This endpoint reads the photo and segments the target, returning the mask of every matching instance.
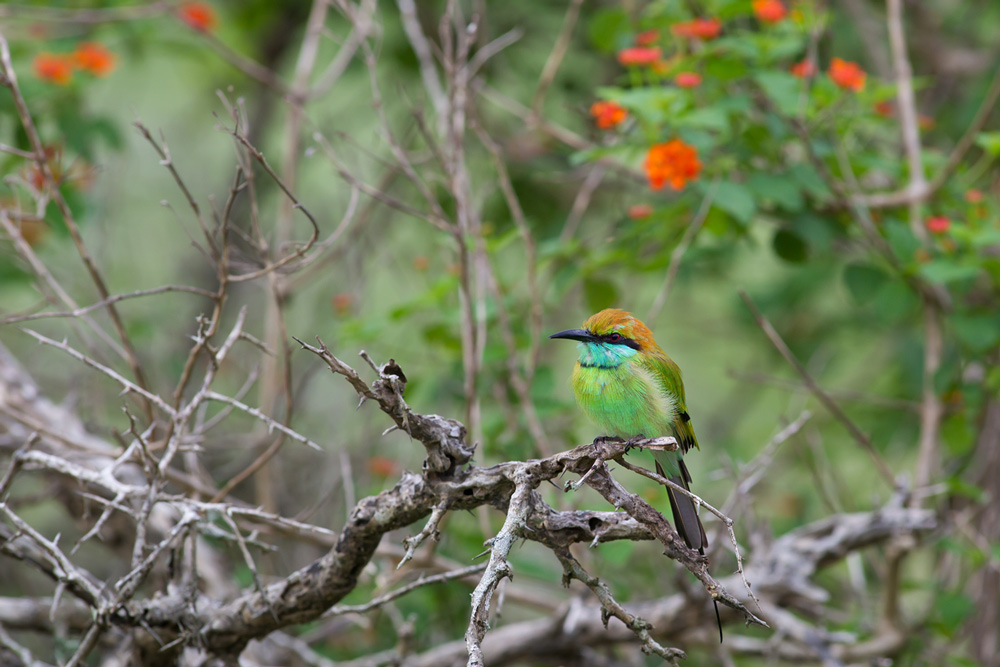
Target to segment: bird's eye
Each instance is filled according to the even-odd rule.
[[[616,343],[620,341],[622,336],[618,333],[613,333],[609,336],[609,340],[614,343]]]

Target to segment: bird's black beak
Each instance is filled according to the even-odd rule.
[[[552,334],[547,338],[554,339],[567,339],[586,342],[595,340],[595,336],[589,332],[583,329],[571,329]]]

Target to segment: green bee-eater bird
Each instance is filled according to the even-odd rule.
[[[680,451],[653,451],[657,473],[688,490],[691,478],[681,455],[698,445],[687,409],[680,368],[657,344],[649,328],[631,314],[621,309],[605,309],[591,316],[580,329],[563,330],[548,337],[578,340],[579,359],[572,374],[572,385],[578,404],[606,435],[628,440],[640,436],[648,437],[673,436],[679,444]],[[676,530],[688,546],[704,554],[707,539],[692,498],[667,487]]]

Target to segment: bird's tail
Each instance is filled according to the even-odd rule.
[[[680,493],[668,487],[668,495],[671,507],[675,528],[687,545],[703,554],[708,545],[705,530],[698,516],[694,501],[688,496]],[[691,476],[682,458],[679,461],[680,475],[668,479],[686,490],[690,490]],[[657,462],[658,473],[665,477],[662,469]]]
[[[693,500],[688,496],[680,493],[669,487],[667,489],[673,517],[675,529],[689,547],[704,555],[705,550],[708,546],[707,538],[704,527],[700,520]],[[690,490],[691,476],[683,460],[679,460],[680,475],[668,479],[686,490]],[[723,641],[722,625],[717,602],[713,599],[719,630],[720,642]],[[662,467],[656,462],[657,471],[661,476],[665,476]]]

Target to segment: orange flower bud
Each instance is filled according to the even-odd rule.
[[[831,63],[828,73],[831,80],[839,87],[857,92],[863,90],[866,80],[866,74],[857,63],[846,61],[840,58],[834,57]]]
[[[217,16],[213,6],[207,2],[191,1],[180,5],[177,10],[179,18],[190,27],[198,31],[205,33],[213,31],[217,25]]]
[[[36,55],[33,62],[33,69],[36,77],[41,80],[59,85],[68,85],[72,79],[72,72],[74,68],[74,62],[72,58],[63,54],[55,54],[48,52],[43,52]]]
[[[106,76],[114,70],[116,61],[116,56],[98,42],[85,42],[78,45],[76,51],[72,54],[77,68],[88,71],[97,76]]]
[[[753,10],[758,20],[765,23],[776,23],[781,21],[787,16],[788,11],[784,4],[779,0],[753,0]]]
[[[623,65],[650,65],[660,60],[662,56],[662,50],[657,47],[628,47],[620,51],[617,57],[619,62]]]
[[[627,116],[627,111],[615,102],[607,101],[598,101],[591,106],[590,113],[595,119],[597,126],[602,129],[609,129],[616,126],[625,120]]]
[[[792,75],[802,79],[811,78],[816,73],[816,67],[814,62],[808,59],[805,59],[795,64],[790,68],[790,72]]]
[[[933,216],[926,218],[925,225],[928,231],[935,234],[942,234],[948,231],[951,225],[951,222],[949,218],[944,216]]]
[[[671,33],[677,36],[693,39],[711,40],[718,37],[721,31],[721,22],[716,18],[708,19],[698,18],[691,21],[674,24],[671,28]]]
[[[680,72],[675,77],[674,82],[678,87],[685,88],[694,88],[699,86],[702,82],[702,78],[700,74],[693,72]]]
[[[627,213],[628,217],[634,220],[641,220],[650,217],[654,211],[653,207],[647,204],[637,204],[629,207]]]

